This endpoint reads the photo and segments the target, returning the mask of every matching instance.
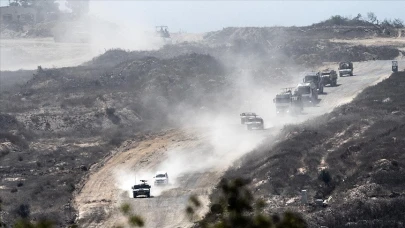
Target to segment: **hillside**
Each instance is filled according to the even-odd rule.
[[[362,89],[387,76],[390,61],[373,61],[373,59],[394,59],[402,54],[395,46],[381,45],[377,47],[331,42],[327,38],[343,38],[344,34],[329,36],[321,28],[299,28],[269,28],[229,28],[209,34],[199,42],[186,42],[164,46],[160,50],[144,51],[127,51],[119,49],[112,49],[79,66],[58,68],[48,64],[31,71],[1,72],[0,114],[0,136],[1,214],[3,222],[9,225],[19,218],[38,219],[44,217],[51,219],[58,227],[84,220],[86,225],[102,224],[112,217],[100,207],[108,207],[114,215],[119,200],[133,200],[127,197],[122,199],[122,191],[112,181],[115,165],[124,162],[140,168],[154,169],[168,162],[168,168],[176,170],[175,178],[185,186],[168,191],[153,201],[144,201],[139,211],[152,215],[151,205],[174,202],[175,206],[162,208],[160,217],[154,223],[160,225],[166,225],[175,220],[181,225],[188,224],[186,219],[172,214],[181,212],[188,195],[195,192],[207,198],[212,188],[230,163],[251,150],[267,136],[271,137],[279,131],[272,131],[272,126],[291,121],[273,120],[274,112],[271,101],[280,88],[298,84],[298,71],[318,68],[324,62],[347,60],[356,61],[356,77],[340,79],[341,83],[349,85],[330,88],[321,97],[323,107],[307,113],[304,119],[327,112],[341,102],[345,102]],[[255,135],[250,134],[238,125],[238,113],[253,109],[262,114],[269,130]],[[48,41],[43,39],[43,46],[38,48],[38,53],[22,52],[23,60],[35,60],[37,55],[58,60],[59,53],[48,50],[46,56],[42,50]],[[81,45],[64,44],[62,50],[73,49],[72,55],[82,57]],[[99,208],[87,218],[77,218],[88,208]],[[14,53],[13,48],[7,49],[2,49],[2,57]],[[94,178],[101,173],[106,173],[106,179]],[[6,65],[21,58],[8,58]],[[16,46],[23,47],[20,39]],[[179,159],[165,161],[167,157]],[[95,188],[100,194],[92,194]],[[194,167],[178,165],[184,163]]]
[[[252,180],[251,187],[257,197],[261,198],[268,202],[266,210],[275,212],[288,210],[299,211],[305,215],[312,227],[324,226],[329,227],[400,227],[404,224],[405,198],[405,193],[403,189],[405,173],[405,158],[403,154],[405,146],[404,129],[405,104],[402,98],[404,96],[405,72],[398,72],[382,82],[363,91],[351,103],[341,106],[330,113],[298,125],[288,125],[283,128],[276,144],[269,149],[270,142],[264,144],[252,153],[247,155],[224,175],[225,178],[242,177]],[[300,204],[300,192],[303,188],[307,190],[310,204],[304,207]],[[317,207],[314,203],[315,199],[327,200],[327,207]]]

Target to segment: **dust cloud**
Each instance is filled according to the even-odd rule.
[[[0,70],[36,69],[40,64],[43,68],[50,68],[76,66],[88,61],[110,49],[120,48],[126,50],[153,50],[158,49],[164,45],[164,41],[155,35],[154,27],[149,25],[144,24],[140,21],[135,22],[122,20],[109,21],[103,18],[109,18],[105,15],[98,13],[97,16],[89,14],[73,19],[69,15],[62,14],[58,20],[54,22],[50,22],[45,25],[35,25],[45,27],[55,37],[27,37],[23,35],[10,39],[1,39],[0,50]]]

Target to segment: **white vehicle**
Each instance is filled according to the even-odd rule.
[[[158,171],[154,177],[154,185],[165,185],[169,184],[169,178],[167,172],[162,171]]]

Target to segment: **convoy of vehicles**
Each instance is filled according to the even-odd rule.
[[[303,109],[303,105],[312,106],[318,104],[318,94],[322,94],[324,89],[325,84],[331,87],[337,86],[337,71],[329,69],[325,69],[325,70],[317,72],[308,72],[303,74],[302,83],[298,84],[295,88],[284,88],[282,92],[276,95],[272,102],[275,103],[276,111],[276,115],[293,114],[299,114]],[[340,76],[347,75],[353,75],[353,62],[340,62],[338,68]],[[392,69],[393,71],[397,70],[398,66],[396,61],[392,61]]]

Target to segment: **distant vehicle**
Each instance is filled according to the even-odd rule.
[[[252,112],[244,112],[246,113],[241,113],[240,116],[241,120],[241,124],[245,124],[245,122],[246,122],[248,118],[257,116],[256,113]]]
[[[315,105],[318,99],[318,95],[316,87],[314,83],[312,82],[308,83],[302,83],[297,86],[295,93],[300,95],[303,103],[306,104],[310,104]]]
[[[172,42],[171,36],[168,30],[168,26],[155,26],[155,32],[157,36],[162,38],[166,45],[167,44],[171,44]]]
[[[328,85],[328,83],[331,87],[335,87],[337,84],[337,74],[335,70],[330,70],[328,69],[321,72],[321,76],[324,85]]]
[[[253,116],[255,117],[249,117],[246,121],[247,129],[250,130],[263,130],[264,128],[264,122],[262,118],[257,116]]]
[[[353,63],[351,62],[340,62],[339,65],[339,69],[338,67],[339,72],[339,76],[341,77],[345,75],[348,75],[353,76]]]
[[[169,178],[167,172],[162,171],[158,171],[154,177],[154,185],[165,185],[169,184]]]
[[[392,61],[392,71],[394,72],[398,72],[398,61]]]
[[[141,180],[142,184],[135,185],[132,187],[133,193],[133,198],[137,198],[139,196],[143,196],[149,198],[150,198],[150,190],[151,186],[149,184],[148,185],[146,180]]]
[[[301,95],[295,92],[294,95],[292,92],[294,88],[284,88],[282,93],[277,94],[273,101],[275,103],[276,109],[276,114],[278,115],[293,114],[297,114],[301,112],[303,108]]]
[[[322,94],[323,93],[324,83],[322,77],[321,77],[319,72],[309,72],[311,73],[306,73],[303,79],[304,84],[305,83],[309,83],[313,82],[316,87],[317,91]]]

